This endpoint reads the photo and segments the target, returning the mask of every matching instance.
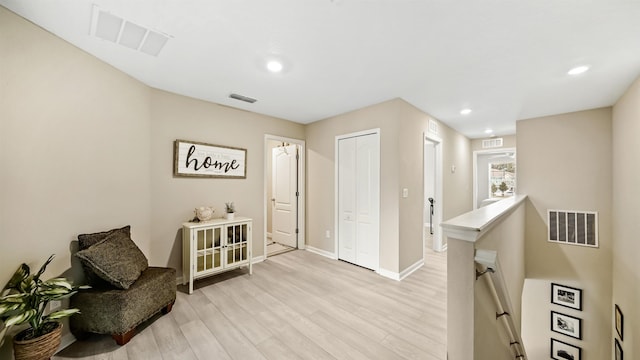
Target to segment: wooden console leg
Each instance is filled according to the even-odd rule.
[[[172,309],[173,304],[174,306],[175,301],[174,301],[170,303],[165,307],[161,310],[162,314],[168,314]]]
[[[112,334],[112,338],[116,341],[117,344],[122,346],[123,345],[127,344],[130,340],[135,334],[135,328],[134,328],[123,334]]]

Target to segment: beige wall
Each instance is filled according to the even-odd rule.
[[[613,212],[612,220],[613,234],[613,298],[612,303],[620,306],[624,316],[624,337],[622,344],[625,359],[635,359],[640,357],[640,283],[640,263],[637,258],[640,253],[640,241],[638,237],[640,233],[640,222],[637,217],[640,212],[640,189],[640,148],[637,143],[640,135],[640,80],[636,80],[626,93],[613,108]],[[618,337],[612,322],[611,329],[613,337]]]
[[[612,188],[611,173],[611,108],[599,109],[521,121],[517,121],[518,167],[518,192],[529,196],[526,214],[526,280],[523,301],[523,336],[529,357],[533,359],[546,358],[549,354],[549,339],[553,337],[582,347],[584,359],[603,359],[610,358],[612,340],[610,323],[612,310],[611,295],[612,264],[611,207]],[[599,248],[555,244],[547,242],[547,209],[598,211],[599,215]],[[558,283],[583,289],[583,312],[550,305],[550,282]],[[550,332],[550,313],[551,309],[581,318],[583,322],[583,340],[568,339],[559,334]]]
[[[404,270],[418,262],[423,260],[424,210],[425,206],[424,191],[424,134],[428,128],[429,116],[416,108],[403,101],[400,105],[399,132],[399,154],[398,192],[400,209],[399,214],[399,236],[400,240],[399,247],[399,266],[400,271]],[[408,189],[408,198],[402,198],[402,192],[404,188]]]
[[[335,198],[335,177],[335,136],[376,128],[381,128],[380,139],[381,162],[380,197],[380,217],[381,221],[380,232],[380,268],[398,273],[399,265],[398,233],[399,225],[399,180],[397,176],[399,171],[398,154],[398,127],[396,122],[399,117],[402,100],[393,100],[310,124],[306,126],[307,155],[307,245],[331,253],[336,253],[335,244]],[[327,239],[324,234],[329,229],[331,237]]]
[[[471,141],[463,135],[448,127],[440,124],[440,135],[443,140],[443,195],[444,199],[443,222],[473,209],[472,198],[473,175],[472,172],[472,159],[470,147]],[[455,170],[451,169],[455,166]]]
[[[380,238],[381,268],[394,272],[401,272],[421,259],[424,201],[423,168],[423,134],[427,129],[429,116],[402,100],[396,99],[307,125],[306,129],[308,161],[307,178],[307,242],[310,246],[331,253],[335,253],[334,205],[335,136],[376,128],[381,128],[381,229]],[[471,163],[470,140],[439,122],[440,133],[443,140],[443,173],[444,220],[471,210]],[[407,188],[410,194],[406,199],[401,196],[403,188]],[[324,235],[328,229],[331,235],[329,240]],[[451,165],[456,165],[456,171],[451,173]]]
[[[502,320],[496,321],[497,306],[490,288],[487,274],[477,279],[475,258],[477,249],[496,251],[501,275],[510,298],[512,309],[508,311],[517,328],[521,326],[521,313],[520,309],[525,272],[525,235],[524,231],[525,217],[525,199],[518,197],[503,200],[476,211],[448,221],[445,225],[445,232],[449,238],[447,254],[447,339],[449,360],[462,360],[473,359],[480,360],[511,359],[509,346],[510,342]],[[542,359],[537,357],[528,357],[532,359]]]
[[[521,313],[522,293],[525,276],[525,236],[524,232],[525,212],[525,204],[521,204],[513,211],[504,220],[476,242],[475,249],[497,251],[500,271],[510,298],[512,308],[509,312],[517,329],[521,329]],[[490,278],[488,274],[475,282],[475,289],[474,346],[475,360],[513,359],[509,346],[510,342],[505,326],[506,319],[496,320],[497,309],[494,298],[489,286]]]
[[[149,89],[135,80],[0,7],[0,51],[2,62],[0,69],[0,163],[2,169],[0,173],[0,237],[3,249],[0,253],[0,280],[4,284],[22,261],[38,266],[53,252],[58,258],[50,265],[49,275],[54,276],[70,267],[70,244],[78,234],[131,224],[134,239],[145,253],[149,256],[150,167],[148,159],[150,155]]]
[[[151,224],[151,253],[153,262],[177,268],[179,273],[182,265],[181,230],[182,223],[192,218],[194,208],[201,205],[212,206],[216,209],[214,216],[223,216],[225,202],[234,201],[238,216],[247,216],[253,219],[253,257],[263,256],[264,236],[264,182],[265,134],[269,134],[304,140],[304,129],[303,125],[172,94],[152,89],[151,96]],[[173,142],[177,139],[182,139],[247,149],[247,179],[223,179],[174,177],[172,172],[173,156]]]
[[[423,134],[427,132],[430,118],[438,123],[439,134],[442,140],[443,154],[443,221],[472,210],[472,159],[469,151],[470,140],[456,131],[434,119],[406,102],[402,101],[400,105],[399,138],[399,154],[400,164],[398,197],[404,188],[409,189],[409,198],[399,198],[400,210],[400,270],[406,269],[422,258],[422,242],[414,239],[422,239],[425,201],[424,196],[424,143]],[[456,166],[455,172],[450,171],[452,166]]]
[[[150,255],[150,129],[149,89],[133,79],[4,9],[0,7],[0,166],[0,234],[2,248],[0,255],[0,281],[3,286],[21,262],[25,262],[36,269],[53,253],[57,257],[49,267],[46,276],[53,277],[70,269],[72,261],[70,251],[78,234],[103,230],[131,224],[133,238],[146,255]],[[78,279],[81,275],[79,270],[66,275]],[[0,359],[7,355],[0,352]]]

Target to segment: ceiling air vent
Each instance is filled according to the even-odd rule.
[[[249,103],[254,103],[258,100],[246,96],[233,93],[229,95],[229,99],[230,98],[242,101]]]
[[[567,210],[548,210],[549,240],[551,242],[592,247],[598,247],[598,216],[597,212],[591,212]]]
[[[486,149],[489,148],[498,148],[503,146],[503,138],[494,138],[490,139],[482,140],[482,148]]]
[[[128,48],[148,54],[148,55],[157,56],[166,44],[169,38],[168,36],[151,30],[100,9],[94,4],[91,27],[91,34],[98,38],[119,44]]]

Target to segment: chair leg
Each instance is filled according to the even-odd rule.
[[[172,306],[174,305],[175,301],[174,301],[170,303],[160,311],[165,315],[172,311]]]
[[[122,334],[112,334],[112,338],[116,341],[117,344],[121,346],[127,344],[130,340],[135,334],[135,327],[127,332]]]

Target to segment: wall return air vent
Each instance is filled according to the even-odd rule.
[[[503,138],[494,138],[490,139],[482,140],[482,147],[483,149],[492,148],[498,148],[503,146]]]
[[[593,212],[566,210],[548,210],[549,238],[547,239],[551,242],[592,247],[598,247],[598,212]]]

